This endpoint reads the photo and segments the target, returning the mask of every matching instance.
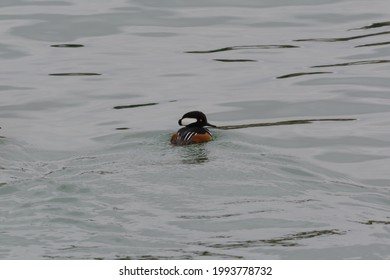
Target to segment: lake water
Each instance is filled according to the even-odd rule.
[[[115,0],[49,1],[1,0],[0,5],[0,127],[0,259],[390,259],[390,2],[386,0],[361,1],[355,0],[205,0],[199,1]],[[169,142],[170,135],[178,129],[177,121],[185,112],[201,109],[212,124],[238,129],[212,129],[216,141],[205,144],[173,148]],[[301,124],[288,120],[334,119]]]

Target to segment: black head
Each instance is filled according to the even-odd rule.
[[[207,118],[205,114],[199,111],[192,111],[183,115],[183,116],[178,122],[180,126],[195,127],[199,127],[208,126],[215,127],[215,125],[209,124],[207,120]]]

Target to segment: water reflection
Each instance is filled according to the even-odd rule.
[[[153,102],[151,103],[135,104],[126,105],[122,105],[114,106],[113,109],[123,109],[134,108],[148,106],[158,105],[160,103]]]
[[[253,124],[230,125],[214,127],[217,129],[227,130],[254,127],[276,126],[283,125],[307,124],[309,123],[318,122],[322,122],[327,121],[327,122],[348,121],[353,121],[357,119],[351,118],[330,118],[326,119],[311,119],[295,120],[291,120],[275,122],[251,123]]]
[[[179,154],[181,158],[182,163],[185,164],[201,164],[205,163],[209,161],[208,152],[208,151],[205,144],[195,144],[193,145],[184,146],[180,147],[176,147],[181,150],[179,150]]]
[[[386,26],[390,26],[390,21],[385,21],[387,22],[382,22],[374,23],[370,25],[364,26],[359,28],[351,29],[349,30],[358,30],[367,29],[378,28]]]
[[[64,48],[75,48],[84,47],[84,45],[80,44],[55,44],[51,45],[51,47]]]
[[[353,40],[360,39],[368,37],[384,35],[390,34],[390,31],[386,31],[384,32],[374,33],[362,35],[355,36],[349,37],[331,38],[317,38],[303,39],[299,39],[293,41],[297,42],[311,41],[318,42],[340,42]]]
[[[257,60],[249,59],[213,59],[214,61],[225,62],[257,62]]]
[[[200,51],[188,51],[185,53],[196,53],[200,54],[205,53],[213,53],[220,52],[237,50],[256,49],[275,49],[294,48],[299,48],[299,46],[293,45],[243,45],[241,46],[235,46],[227,47],[216,49]]]
[[[70,72],[68,73],[50,73],[49,76],[99,76],[103,74],[98,73],[81,72]]]
[[[359,222],[362,224],[369,225],[380,224],[385,225],[389,225],[390,223],[390,221],[374,220],[369,220],[366,222]]]
[[[200,245],[213,248],[233,249],[240,248],[250,248],[260,246],[276,246],[289,247],[298,246],[302,245],[297,241],[308,239],[332,235],[343,235],[347,233],[337,229],[325,229],[323,230],[317,230],[307,231],[290,234],[280,237],[267,239],[249,240],[242,240],[230,241],[222,243],[206,243],[200,242],[196,245]]]
[[[327,74],[331,74],[334,72],[327,72],[323,71],[325,72],[300,72],[288,74],[276,77],[276,79],[280,79],[296,77],[301,76],[310,75]]]
[[[362,47],[366,47],[379,46],[386,45],[390,44],[390,42],[386,41],[386,42],[373,43],[360,45],[355,46],[355,48]]]
[[[311,68],[319,68],[330,67],[334,67],[360,65],[372,64],[389,63],[390,61],[390,60],[366,60],[364,61],[358,61],[343,63],[332,64],[320,65],[311,66]]]

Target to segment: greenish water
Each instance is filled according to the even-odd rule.
[[[389,98],[389,4],[386,0],[362,1],[223,1],[85,1],[50,2],[7,1],[0,4],[0,20],[2,24],[0,50],[0,137],[0,259],[390,259],[390,251]],[[185,112],[199,110],[206,113],[210,122],[220,127],[212,130],[215,141],[200,145],[174,147],[169,144],[170,135],[178,129],[177,121]]]

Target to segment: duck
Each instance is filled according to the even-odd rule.
[[[197,111],[192,111],[187,113],[186,113],[179,119],[178,124],[181,126],[185,126],[171,136],[170,142],[174,145],[181,146],[185,145],[205,143],[213,140],[213,136],[207,127],[217,127],[209,123],[206,116],[203,112]]]

